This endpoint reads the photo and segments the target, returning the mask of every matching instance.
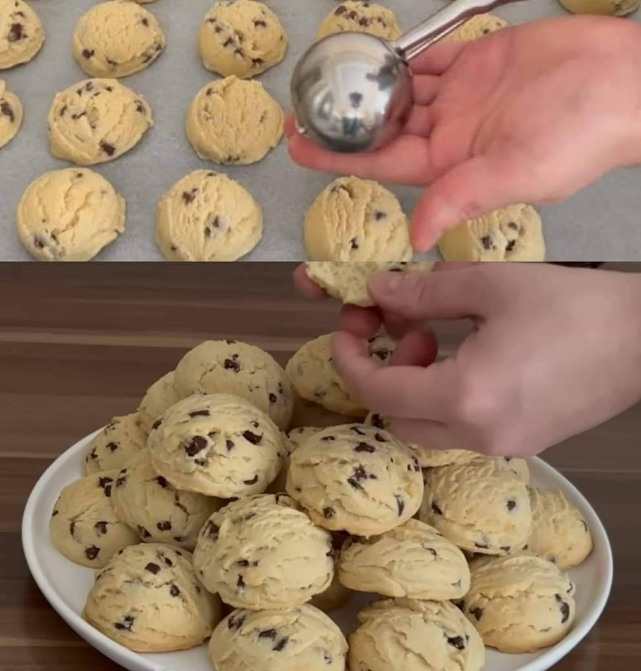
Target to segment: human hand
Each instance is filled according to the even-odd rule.
[[[297,134],[291,117],[286,124],[290,157],[299,164],[313,169],[385,181],[428,187],[412,215],[412,243],[417,252],[429,249],[443,232],[465,220],[516,202],[549,203],[565,199],[612,169],[641,162],[641,27],[634,23],[606,17],[579,16],[541,21],[501,30],[473,43],[438,44],[413,63],[415,105],[402,135],[386,148],[369,154],[336,154],[323,150]]]

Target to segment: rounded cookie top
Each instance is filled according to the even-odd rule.
[[[362,418],[362,411],[359,416],[347,415],[330,410],[317,403],[301,397],[298,393],[295,393],[293,414],[291,424],[292,428],[311,426],[321,428],[349,423],[358,423]]]
[[[0,70],[12,68],[17,65],[25,63],[33,59],[40,50],[44,42],[45,32],[42,23],[33,9],[24,0],[0,0]]]
[[[23,108],[20,100],[17,95],[7,90],[4,80],[0,80],[0,149],[8,144],[17,134],[20,129],[23,118]]]
[[[165,38],[159,23],[153,14],[135,3],[124,0],[111,0],[96,5],[90,9],[79,19],[73,35],[73,54],[80,67],[89,75],[95,77],[123,77],[145,69],[159,57],[165,46]]]
[[[151,108],[143,97],[113,79],[92,79],[83,81],[55,95],[48,117],[49,134],[52,153],[58,158],[80,165],[93,165],[114,160],[132,149],[153,125]]]
[[[287,448],[290,455],[297,449],[322,430],[322,427],[298,427],[290,430],[287,434],[288,441]]]
[[[508,653],[520,653],[531,652],[555,644],[567,634],[573,623],[575,615],[574,586],[550,561],[527,555],[518,555],[513,557],[495,557],[472,567],[470,589],[463,601],[463,612],[476,628],[486,645]]]
[[[408,646],[413,662],[411,666],[412,671],[479,671],[485,663],[485,651],[480,637],[456,606],[448,602],[421,601],[402,598],[378,601],[358,614],[360,625],[349,637],[349,648],[348,660],[350,669],[368,669],[372,671],[384,671],[407,668]]]
[[[270,416],[273,421],[283,430],[287,430],[292,417],[293,405],[293,389],[290,381],[284,370],[269,353],[257,347],[245,343],[232,340],[203,342],[185,355],[178,364],[175,375],[176,384],[180,393],[184,396],[195,394],[229,393],[245,399]]]
[[[427,470],[425,474],[425,492],[419,518],[434,527],[461,549],[482,554],[507,554],[522,549],[526,543],[530,532],[532,519],[529,498],[525,483],[519,479],[502,459],[477,459],[465,464],[455,464]]]
[[[392,10],[374,3],[349,0],[337,6],[323,21],[317,32],[316,39],[319,40],[331,34],[342,32],[355,32],[366,33],[389,40],[394,40],[400,37],[402,33]]]
[[[86,454],[84,462],[84,470],[87,475],[113,469],[120,469],[126,465],[134,458],[146,449],[148,433],[140,421],[137,412],[124,416],[113,417],[108,425],[103,428],[89,443],[86,448]]]
[[[232,502],[211,516],[200,532],[194,558],[194,565],[201,580],[211,592],[219,593],[224,602],[236,607],[256,610],[291,607],[307,602],[313,595],[324,591],[330,584],[334,575],[334,562],[331,534],[315,525],[293,500],[282,494],[262,494]]]
[[[145,450],[119,472],[114,486],[112,500],[119,518],[135,530],[144,542],[163,543],[191,550],[195,548],[198,534],[207,519],[221,504],[218,500],[195,492],[177,490],[162,476],[157,474],[152,465],[150,452]]]
[[[209,646],[210,657],[217,671],[252,671],[259,668],[263,671],[293,671],[301,668],[307,671],[344,671],[347,648],[347,642],[337,625],[327,616],[315,607],[306,604],[283,610],[266,610],[262,611],[236,610],[219,623],[213,634]]]
[[[224,175],[205,170],[196,170],[178,181],[159,201],[156,218],[156,241],[164,257],[171,261],[234,261],[249,253],[261,240],[263,229],[263,216],[261,208],[249,192],[238,183]]]
[[[201,644],[208,638],[221,616],[221,606],[219,598],[208,593],[198,580],[192,565],[190,553],[163,544],[140,544],[128,548],[113,557],[109,563],[96,577],[95,583],[88,595],[83,615],[84,619],[104,634],[128,649],[139,652],[164,652],[187,649]]]
[[[568,11],[575,14],[583,14],[606,15],[622,17],[630,14],[636,11],[639,7],[639,0],[559,0],[560,4]]]
[[[292,454],[287,483],[287,493],[302,504],[316,524],[331,530],[342,530],[361,536],[381,534],[408,521],[418,510],[423,492],[423,480],[418,462],[409,449],[387,432],[360,424],[354,424],[328,428],[318,433]]]
[[[237,0],[233,2],[216,2],[204,17],[199,31],[198,44],[199,53],[206,68],[223,76],[233,75],[244,79],[260,74],[281,62],[287,50],[288,42],[283,26],[274,12],[261,2],[255,2],[251,0]]]
[[[466,42],[478,39],[503,28],[508,25],[506,21],[496,16],[489,14],[483,14],[472,17],[445,37],[442,41],[457,42]]]
[[[175,382],[175,371],[170,371],[150,386],[140,403],[138,411],[139,421],[141,425],[148,434],[151,431],[154,423],[166,410],[183,398],[179,392]]]
[[[550,561],[562,570],[581,564],[592,551],[593,543],[589,529],[580,511],[566,499],[562,491],[548,491],[532,487],[529,491],[532,511],[532,530],[528,542],[528,547],[531,552]]]
[[[112,503],[111,497],[118,471],[106,471],[99,474],[84,477],[63,488],[55,505],[50,522],[51,539],[59,551],[74,563],[93,568],[99,568],[105,566],[111,557],[121,549],[139,542],[137,535],[123,522],[119,521]]]
[[[238,497],[263,492],[275,478],[281,467],[285,452],[284,442],[279,430],[266,414],[242,398],[226,394],[192,395],[170,408],[155,424],[148,441],[154,469],[177,488],[222,498]]]
[[[16,221],[18,235],[25,249],[38,261],[87,261],[93,258],[106,246],[115,240],[125,229],[126,205],[124,200],[107,180],[97,173],[87,169],[72,168],[45,173],[32,182],[23,193],[18,206]]]
[[[197,93],[190,106],[186,122],[187,138],[200,158],[220,164],[248,165],[262,160],[268,152],[276,146],[282,137],[284,118],[282,109],[259,82],[242,80],[233,75],[206,85]]]

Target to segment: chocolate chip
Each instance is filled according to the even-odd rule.
[[[132,628],[135,618],[131,616],[125,616],[122,622],[118,622],[114,624],[115,628],[118,630],[125,630],[131,632]]]
[[[156,420],[152,426],[152,430],[156,430],[157,429],[161,426],[162,422],[162,418],[157,420]]]
[[[272,393],[270,393],[268,397],[270,402],[271,403],[275,403],[277,402],[277,398],[276,394]]]
[[[95,55],[95,51],[94,50],[85,49],[82,51],[82,55],[85,59],[89,59],[91,58]]]
[[[108,498],[111,496],[111,492],[113,480],[111,477],[100,477],[98,482],[98,486],[102,489],[106,497]]]
[[[476,619],[478,622],[482,618],[484,611],[482,608],[478,607],[474,609],[472,609],[469,611],[471,615],[473,615]]]
[[[364,442],[360,442],[355,446],[354,450],[355,452],[359,452],[374,453],[376,448]]]
[[[145,25],[143,26],[147,27],[149,26],[149,22],[147,18],[143,18],[141,21],[142,25]]]
[[[85,550],[85,554],[88,560],[95,560],[98,556],[100,552],[99,548],[95,546],[91,546]]]
[[[203,535],[207,535],[212,540],[217,540],[219,535],[219,527],[211,521],[208,522],[204,529]]]
[[[209,410],[201,410],[199,411],[194,411],[189,413],[189,417],[192,418],[199,416],[210,416],[210,414]]]
[[[371,418],[371,424],[376,427],[381,429],[385,429],[385,425],[382,417],[378,414],[373,414]]]
[[[335,515],[335,511],[333,508],[329,507],[325,507],[323,510],[323,515],[325,519],[332,519]]]
[[[492,249],[492,245],[493,241],[491,236],[487,235],[480,238],[480,241],[482,245],[485,250],[489,250]]]
[[[54,509],[52,513],[52,517],[54,517],[58,515],[59,513],[59,511],[55,509]]]
[[[355,250],[359,249],[359,246],[355,237],[350,240],[350,247]]]
[[[13,110],[7,101],[3,101],[0,105],[0,113],[5,116],[9,118],[12,124],[15,120],[15,115]]]
[[[356,11],[352,11],[348,14],[348,18],[355,20],[358,18],[358,15]]]
[[[323,658],[326,664],[328,665],[332,664],[333,660],[333,658],[331,654],[328,650],[323,650]]]
[[[237,581],[236,585],[239,590],[242,590],[246,587],[243,577],[240,575],[238,575]]]
[[[585,532],[588,532],[588,528],[587,523],[583,520],[581,520],[582,525],[584,528]]]
[[[485,543],[481,543],[475,542],[475,546],[479,549],[489,549],[489,545]]]
[[[233,630],[238,630],[244,623],[247,615],[242,615],[235,618],[233,614],[228,617],[228,629]]]
[[[379,221],[387,217],[387,215],[384,211],[376,210],[374,214],[375,221]],[[402,269],[393,269],[399,271]]]
[[[243,438],[254,445],[258,445],[262,441],[263,435],[259,435],[247,430],[242,433]]]
[[[151,536],[147,529],[141,526],[137,527],[139,535],[143,538],[150,538]]]
[[[500,549],[507,554],[509,554],[511,550],[511,547],[509,546],[501,546]]]
[[[172,584],[170,588],[170,595],[173,597],[177,597],[180,595],[180,591],[178,587],[176,585]]]
[[[505,249],[506,252],[510,252],[514,249],[516,242],[515,240],[510,240],[512,241],[508,241],[508,242]]]
[[[437,504],[433,502],[431,505],[431,508],[434,513],[438,515],[443,515],[443,513],[442,511]]]
[[[171,522],[167,521],[162,521],[157,523],[157,528],[161,531],[170,531],[172,528]]]
[[[188,444],[184,448],[188,456],[193,457],[207,447],[207,441],[204,437],[200,436],[194,436]]]
[[[103,535],[107,533],[107,522],[103,521],[99,521],[95,523],[94,528],[95,529],[97,534],[99,535]]]
[[[283,637],[273,648],[273,650],[279,652],[283,650],[286,646],[289,640],[289,638],[287,637]]]
[[[155,575],[159,573],[161,569],[160,566],[154,563],[148,563],[145,567],[145,569]]]
[[[181,536],[174,536],[173,538],[176,542],[180,543],[184,542],[184,538]]]
[[[465,642],[464,638],[460,636],[450,638],[449,636],[447,639],[447,643],[452,646],[459,650],[465,650]]]
[[[272,641],[276,639],[277,633],[275,629],[270,629],[259,632],[258,638],[261,639],[267,639],[272,640]]]
[[[347,12],[347,8],[346,7],[341,5],[335,10],[334,14],[338,16],[339,16]]]
[[[233,44],[233,39],[230,37],[228,37],[226,41],[223,44],[224,47],[227,47]]]
[[[234,447],[235,445],[233,441],[228,439],[226,441],[226,445],[227,451],[231,451]]]
[[[248,560],[240,560],[236,562],[236,565],[242,567],[248,567],[250,564]]]
[[[168,483],[166,479],[162,476],[158,476],[157,478],[156,476],[156,480],[157,484],[163,488],[167,488],[168,487]]]
[[[370,22],[366,17],[361,17],[358,23],[362,26],[365,27],[369,26]]]
[[[116,151],[114,146],[104,141],[101,141],[99,145],[101,150],[109,156],[113,156],[115,152]]]
[[[72,120],[77,120],[85,116],[86,116],[86,112],[84,110],[83,112],[74,114],[71,115]]]
[[[264,60],[260,58],[252,58],[252,64],[254,67],[258,67],[264,64]]]
[[[232,370],[237,373],[240,372],[241,366],[240,368],[240,364],[236,361],[231,359],[225,359],[224,364],[224,368],[227,370]]]
[[[194,187],[191,191],[184,191],[182,195],[182,198],[186,205],[194,201],[196,196],[197,190],[198,189]]]
[[[117,443],[111,442],[106,445],[107,450],[108,448],[112,453],[116,451],[118,448],[119,447]]]
[[[127,476],[123,474],[126,471],[121,471],[121,473],[116,481],[116,488],[119,488],[125,485],[127,481]]]
[[[561,604],[560,606],[562,617],[561,623],[563,624],[567,622],[570,616],[570,609],[569,604],[562,599],[561,595],[557,594],[555,596],[556,601]]]
[[[25,35],[23,29],[23,25],[19,23],[15,23],[11,25],[7,38],[9,42],[13,42],[21,40]]]
[[[519,231],[518,230],[518,227],[516,223],[514,222],[509,222],[507,225],[510,229]]]
[[[332,442],[336,440],[335,436],[329,435],[321,438],[321,442]]]
[[[363,98],[362,94],[358,92],[353,92],[349,94],[349,95],[351,106],[356,109],[359,108]]]
[[[508,511],[512,511],[516,506],[516,501],[512,500],[508,500],[507,503],[507,509]]]
[[[243,481],[245,485],[252,485],[257,483],[258,481],[258,475],[255,475],[252,479]]]
[[[405,507],[405,503],[401,496],[397,494],[396,493],[395,498],[397,502],[398,512],[398,516],[400,517],[401,516],[403,512]]]
[[[68,107],[69,106],[65,105],[61,108],[59,115],[61,116],[59,117],[64,117],[65,113],[66,114]]]

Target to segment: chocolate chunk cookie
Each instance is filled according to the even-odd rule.
[[[85,474],[87,475],[107,470],[122,468],[142,452],[146,450],[148,432],[142,425],[137,413],[124,416],[113,417],[107,426],[102,429],[90,442],[87,446],[84,467]]]
[[[0,70],[9,69],[17,65],[25,63],[33,59],[40,50],[44,42],[45,32],[41,21],[30,5],[22,0],[0,0]]]
[[[317,32],[317,40],[339,32],[355,32],[366,33],[389,40],[394,40],[401,36],[402,32],[392,10],[372,2],[365,2],[350,0],[341,4],[328,15],[321,24]]]
[[[175,372],[171,371],[155,382],[147,391],[140,404],[138,411],[138,416],[140,424],[147,433],[151,432],[154,422],[168,409],[184,397],[179,391],[175,383]]]
[[[7,90],[4,80],[0,80],[0,149],[8,144],[18,133],[22,124],[23,116],[23,108],[20,100],[17,95]]]

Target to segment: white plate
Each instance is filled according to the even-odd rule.
[[[117,644],[84,622],[80,616],[86,595],[93,582],[93,572],[70,562],[55,549],[49,537],[49,520],[60,489],[82,476],[82,463],[85,447],[95,433],[65,451],[40,478],[29,498],[23,518],[22,535],[24,552],[32,575],[46,598],[63,619],[87,642],[111,659],[131,671],[212,671],[205,645],[183,652],[157,654],[136,654]],[[561,489],[569,500],[580,509],[591,531],[594,541],[594,551],[582,566],[570,571],[571,580],[577,585],[577,613],[575,627],[566,639],[550,649],[527,655],[506,655],[488,649],[485,671],[546,671],[571,651],[587,634],[600,616],[610,593],[613,573],[613,562],[610,544],[604,527],[590,504],[569,481],[542,460],[536,458],[529,461],[533,484],[544,488]],[[357,611],[370,597],[360,594],[346,607],[332,614],[346,633],[353,628]]]

